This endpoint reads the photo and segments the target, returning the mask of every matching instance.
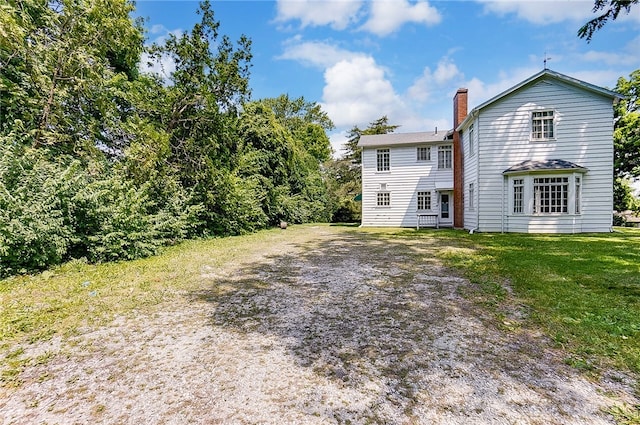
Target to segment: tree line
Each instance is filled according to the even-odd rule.
[[[45,268],[74,258],[95,262],[137,258],[154,254],[162,246],[187,238],[240,234],[271,226],[282,220],[295,223],[357,218],[357,205],[351,205],[338,184],[329,182],[335,175],[327,133],[334,125],[317,103],[284,95],[271,99],[252,100],[250,88],[251,40],[244,35],[234,42],[222,34],[209,0],[199,4],[200,21],[182,35],[171,35],[161,44],[145,47],[142,21],[130,18],[135,6],[127,0],[10,0],[0,8],[0,276]],[[143,51],[151,61],[172,60],[176,69],[166,77],[138,71]]]

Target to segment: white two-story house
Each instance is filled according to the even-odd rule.
[[[613,166],[613,104],[621,96],[610,91],[550,70],[546,69],[474,108],[467,115],[467,89],[459,89],[454,100],[454,129],[445,133],[416,133],[363,136],[359,144],[362,148],[362,226],[404,226],[428,225],[451,226],[476,231],[550,233],[606,232],[611,230],[613,194],[612,184]]]

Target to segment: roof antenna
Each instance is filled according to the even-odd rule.
[[[547,52],[545,52],[544,55],[544,68],[546,71],[547,67],[547,61],[551,60],[553,58],[551,58],[547,56]]]

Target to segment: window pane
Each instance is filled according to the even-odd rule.
[[[580,215],[581,211],[581,178],[579,177],[575,177],[575,213]]]
[[[448,169],[452,168],[452,146],[438,146],[438,169]]]
[[[377,171],[389,171],[389,149],[378,149],[377,152]]]
[[[532,113],[532,139],[537,139],[541,140],[548,139],[552,139],[554,136],[554,115],[553,111],[538,111]]]
[[[523,201],[524,183],[524,179],[515,179],[513,182],[513,213],[523,213]]]
[[[534,178],[534,213],[568,213],[568,177],[553,177],[549,178]]]
[[[378,193],[377,194],[377,206],[389,206],[390,204],[390,193],[388,192],[380,192]]]
[[[420,210],[430,210],[431,208],[431,193],[427,191],[428,192],[418,192],[417,197],[417,209]]]
[[[418,147],[417,150],[417,160],[420,161],[429,161],[430,159],[430,148],[428,147]]]

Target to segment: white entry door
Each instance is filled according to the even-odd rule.
[[[439,198],[440,212],[439,221],[441,225],[452,225],[453,211],[452,192],[439,192]]]

